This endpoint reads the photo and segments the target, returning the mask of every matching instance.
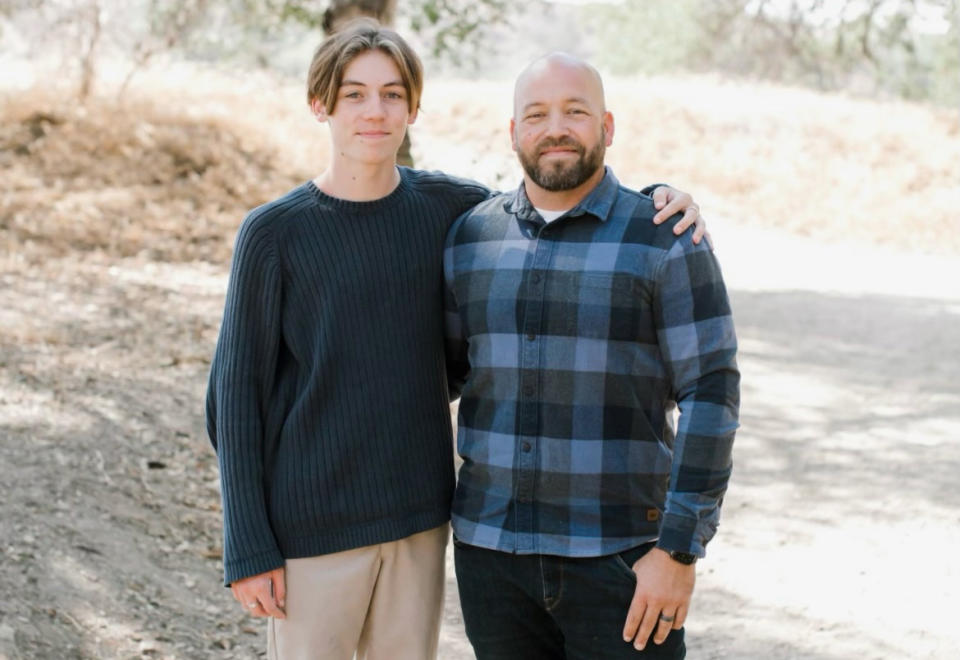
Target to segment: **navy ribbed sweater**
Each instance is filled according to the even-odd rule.
[[[446,230],[455,218],[490,194],[481,185],[440,174],[400,168],[401,182],[389,196],[370,202],[351,202],[327,196],[310,181],[248,214],[237,236],[222,326],[212,365],[206,405],[208,433],[219,457],[224,519],[224,566],[226,583],[282,566],[285,558],[314,556],[394,540],[440,525],[448,519],[454,483],[451,435],[443,351],[442,290],[442,250]]]

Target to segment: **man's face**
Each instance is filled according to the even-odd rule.
[[[311,106],[318,120],[329,122],[333,147],[337,156],[367,164],[379,164],[388,160],[392,163],[401,144],[408,124],[413,124],[417,112],[410,113],[407,93],[395,62],[380,50],[370,50],[356,57],[345,68],[333,112],[328,114],[320,101],[315,99]]]
[[[526,72],[516,85],[514,118],[511,122],[513,146],[528,177],[538,186],[548,191],[571,190],[583,184],[603,166],[605,149],[612,141],[613,124],[612,117],[604,108],[602,87],[592,72],[585,68],[567,63],[547,61],[533,70]]]

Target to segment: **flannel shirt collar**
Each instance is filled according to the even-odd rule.
[[[602,222],[607,220],[616,200],[620,184],[610,168],[605,165],[605,175],[598,185],[578,204],[564,215],[564,217],[573,217],[590,214]],[[526,194],[525,187],[522,182],[515,192],[509,196],[504,205],[504,209],[507,213],[516,215],[518,220],[524,220],[541,224],[542,220]]]

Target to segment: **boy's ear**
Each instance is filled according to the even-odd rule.
[[[410,126],[411,125],[415,122],[418,116],[419,109],[417,109],[410,113],[407,122]]]
[[[325,106],[319,98],[313,98],[310,103],[311,109],[318,122],[324,122],[327,120],[328,116]]]

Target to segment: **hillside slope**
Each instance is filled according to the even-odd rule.
[[[634,186],[664,180],[695,194],[707,216],[721,214],[738,223],[778,228],[824,240],[855,235],[868,240],[917,251],[960,255],[960,131],[957,114],[904,103],[877,103],[786,88],[726,83],[709,78],[609,80],[608,105],[618,123],[608,159],[623,182]],[[325,167],[327,129],[313,122],[296,86],[291,85],[253,101],[250,96],[226,86],[210,92],[161,90],[118,107],[105,101],[78,108],[35,92],[0,101],[0,164],[6,173],[0,185],[0,241],[7,246],[63,255],[73,250],[100,250],[122,256],[138,254],[160,260],[209,260],[222,263],[228,254],[231,234],[247,209],[272,198]],[[418,167],[442,169],[501,187],[514,187],[521,177],[508,141],[509,83],[440,81],[427,84],[421,115],[412,132]]]

